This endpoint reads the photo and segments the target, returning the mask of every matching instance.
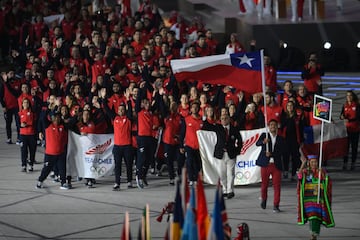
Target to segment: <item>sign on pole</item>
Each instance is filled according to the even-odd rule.
[[[320,199],[320,189],[321,175],[322,159],[323,139],[324,126],[324,122],[331,123],[332,102],[332,100],[319,95],[314,95],[314,96],[313,117],[321,121],[321,129],[319,157],[319,167],[318,186],[318,190],[317,203],[319,203]]]
[[[328,122],[326,123],[331,123],[332,102],[332,100],[319,95],[314,95],[314,102],[313,113],[313,117],[318,120]]]

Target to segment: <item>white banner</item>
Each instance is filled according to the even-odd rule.
[[[260,138],[261,133],[265,132],[265,128],[253,130],[244,131],[240,131],[242,137],[243,143],[243,147],[241,151],[241,154],[237,156],[236,160],[235,171],[235,185],[246,185],[261,182],[260,167],[256,166],[256,161],[261,151],[261,148],[256,146],[256,141]],[[201,130],[197,132],[200,149],[200,153],[202,161],[203,175],[204,181],[210,184],[216,185],[219,177],[217,171],[219,159],[217,159],[213,156],[214,150],[215,145],[217,140],[216,133],[211,131],[205,131]]]
[[[108,176],[112,174],[115,165],[112,153],[113,145],[113,134],[95,134],[79,135],[73,132],[69,131],[68,138],[67,161],[67,175],[80,177],[87,178],[94,178],[96,179],[104,176]]]

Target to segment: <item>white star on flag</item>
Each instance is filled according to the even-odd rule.
[[[239,66],[245,63],[247,64],[252,68],[251,60],[252,61],[256,58],[248,58],[246,54],[245,53],[242,57],[238,57],[239,60],[240,58],[240,61]]]

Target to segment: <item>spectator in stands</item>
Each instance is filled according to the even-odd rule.
[[[291,10],[292,16],[291,21],[294,22],[298,21],[301,22],[303,18],[303,10],[304,0],[291,0]]]
[[[318,63],[317,56],[315,53],[310,53],[309,60],[308,58],[308,62],[304,67],[301,76],[304,81],[304,84],[309,94],[313,95],[316,94],[322,95],[322,86],[321,77],[324,75],[324,71],[321,65]]]
[[[265,80],[265,84],[268,89],[266,89],[272,92],[275,93],[277,92],[277,74],[276,70],[272,64],[271,62],[271,58],[270,57],[265,55],[264,58],[264,64]]]
[[[211,55],[215,55],[217,52],[218,44],[219,44],[217,40],[213,37],[213,33],[211,29],[207,29],[205,33],[206,38],[206,42],[210,49],[210,53]]]
[[[239,42],[238,38],[236,33],[232,33],[230,36],[230,41],[226,46],[225,54],[229,54],[241,52],[244,52],[245,50],[244,46]]]

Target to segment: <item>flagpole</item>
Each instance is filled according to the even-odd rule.
[[[324,121],[321,121],[321,128],[320,143],[319,160],[319,166],[318,183],[318,189],[317,194],[318,192],[317,200],[317,204],[319,204],[320,200],[320,194],[321,175],[322,161],[322,157],[323,141],[323,137],[324,125]]]
[[[260,51],[261,70],[262,91],[263,95],[264,109],[264,115],[265,127],[266,139],[268,135],[267,120],[267,110],[265,97],[266,91],[265,76],[264,59],[264,51],[262,48]],[[270,145],[266,144],[266,150],[268,153],[269,149],[269,146]]]

